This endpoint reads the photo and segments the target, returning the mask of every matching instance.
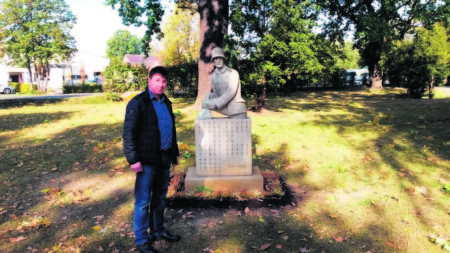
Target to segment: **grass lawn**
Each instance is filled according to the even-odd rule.
[[[416,100],[404,97],[405,89],[386,89],[374,93],[369,90],[301,92],[290,96],[269,99],[269,110],[258,113],[251,113],[254,151],[252,162],[263,170],[271,170],[280,174],[300,199],[296,204],[282,207],[251,207],[243,209],[187,208],[167,209],[166,216],[168,229],[183,236],[182,241],[175,243],[156,242],[156,247],[163,252],[388,252],[450,252],[450,98]],[[134,173],[130,172],[122,152],[121,136],[126,102],[114,103],[106,101],[104,97],[71,98],[70,100],[46,105],[30,105],[0,109],[0,252],[134,252],[132,217],[133,213]],[[182,156],[177,172],[184,172],[195,164],[194,122],[197,112],[190,107],[194,101],[187,99],[173,99],[178,118],[177,127]]]

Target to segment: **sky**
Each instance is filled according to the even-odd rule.
[[[137,28],[133,26],[128,27],[123,25],[117,10],[113,10],[111,6],[104,6],[105,0],[65,0],[73,14],[77,17],[77,21],[70,33],[75,38],[78,51],[72,59],[73,70],[74,74],[78,74],[81,65],[83,65],[88,76],[88,79],[93,79],[93,72],[103,71],[109,65],[109,61],[106,57],[107,42],[114,34],[118,29],[126,29],[132,34],[141,38],[144,36],[146,29],[144,26]],[[163,17],[163,21],[170,13],[171,5],[168,0],[162,0],[164,6],[168,8],[166,12],[167,15]]]
[[[114,10],[109,6],[104,5],[105,0],[66,0],[70,7],[70,9],[77,18],[77,22],[71,32],[77,42],[77,48],[80,53],[85,53],[100,56],[106,56],[107,40],[113,36],[114,32],[120,29],[127,29],[133,34],[139,37],[143,37],[145,32],[145,28],[128,27],[122,24],[122,22],[117,10]]]

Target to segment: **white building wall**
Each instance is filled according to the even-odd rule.
[[[0,64],[0,84],[4,84],[2,85],[8,84],[9,80],[9,73],[7,71],[7,66],[3,64]]]

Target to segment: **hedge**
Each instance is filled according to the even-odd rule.
[[[76,85],[64,85],[63,88],[63,92],[64,94],[77,93],[100,93],[104,90],[103,89],[102,85],[93,84],[95,85],[89,84],[80,84]]]

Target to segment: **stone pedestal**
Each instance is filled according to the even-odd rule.
[[[263,193],[263,178],[261,173],[258,167],[254,166],[251,175],[231,176],[198,176],[195,172],[195,168],[189,168],[186,176],[185,183],[185,193],[193,193],[202,186],[213,191],[219,191],[226,192],[239,193],[244,191]]]
[[[201,185],[213,190],[228,191],[236,193],[245,190],[255,192],[263,192],[263,179],[258,167],[252,167],[251,136],[251,118],[242,119],[224,118],[214,118],[212,119],[197,119],[195,123],[196,155],[196,167],[188,170],[185,181],[185,186],[186,192],[193,192]]]

